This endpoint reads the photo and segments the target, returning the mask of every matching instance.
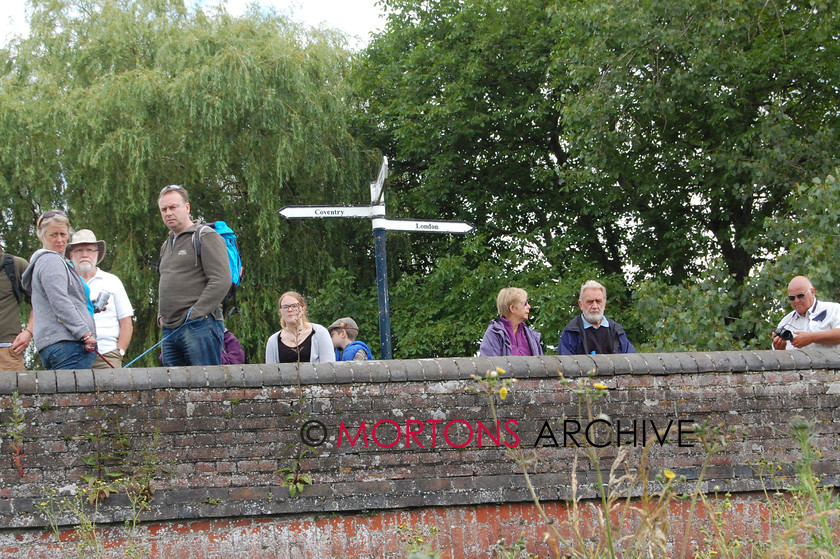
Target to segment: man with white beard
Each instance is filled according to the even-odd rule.
[[[73,233],[72,242],[66,246],[70,259],[75,269],[88,285],[92,301],[96,301],[102,292],[108,292],[110,296],[105,309],[94,314],[99,352],[107,361],[98,355],[92,368],[120,368],[133,333],[133,317],[134,311],[121,281],[117,276],[103,271],[98,268],[105,255],[106,245],[104,241],[98,240],[91,230],[84,229]]]
[[[635,349],[629,341],[623,327],[612,319],[608,319],[604,314],[607,299],[606,288],[596,281],[591,280],[584,283],[581,287],[578,304],[582,312],[568,323],[561,334],[558,349],[559,355],[635,353]]]

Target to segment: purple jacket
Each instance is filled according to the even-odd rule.
[[[222,354],[222,364],[245,364],[245,355],[240,343],[233,333],[226,329],[224,336]]]
[[[511,355],[511,341],[502,321],[500,317],[496,317],[490,323],[481,342],[479,355],[482,357],[503,356]],[[541,345],[541,334],[531,328],[523,322],[520,326],[523,330],[529,346],[532,355],[537,356],[543,355],[543,351]]]

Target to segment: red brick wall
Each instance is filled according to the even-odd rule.
[[[461,448],[467,437],[465,426],[493,425],[487,399],[473,391],[473,376],[500,367],[519,381],[497,408],[501,421],[512,420],[519,442],[530,451],[548,423],[560,446],[541,449],[530,479],[544,502],[560,502],[572,498],[571,467],[580,450],[563,444],[564,420],[587,421],[579,415],[580,398],[563,385],[558,371],[575,382],[604,382],[609,394],[592,413],[606,415],[625,432],[632,423],[672,427],[664,444],[653,443],[647,455],[651,478],[667,468],[688,479],[677,490],[691,491],[706,456],[697,444],[678,445],[677,425],[707,422],[733,430],[731,443],[710,462],[703,487],[707,491],[716,485],[747,503],[762,484],[752,465],[765,457],[781,465],[778,475],[791,477],[800,452],[790,436],[789,421],[796,415],[815,420],[814,437],[823,455],[816,467],[823,484],[840,484],[840,356],[835,352],[814,350],[787,352],[736,352],[490,359],[450,359],[305,365],[257,365],[210,368],[134,369],[111,371],[45,371],[0,375],[0,425],[10,420],[11,393],[19,391],[24,409],[24,476],[20,476],[11,457],[11,440],[0,429],[0,549],[11,549],[17,540],[40,541],[46,521],[36,510],[49,487],[68,493],[84,487],[82,476],[96,473],[85,461],[97,452],[93,434],[101,435],[101,450],[109,453],[118,434],[127,442],[123,465],[132,474],[151,456],[156,460],[154,501],[141,516],[143,530],[156,545],[182,545],[186,538],[173,535],[171,544],[154,538],[192,523],[215,528],[197,539],[253,543],[236,535],[247,526],[257,527],[253,545],[268,545],[263,538],[300,540],[297,527],[339,522],[334,518],[313,520],[333,513],[361,535],[378,532],[366,522],[392,523],[403,514],[442,516],[440,539],[446,540],[441,548],[457,549],[460,533],[477,538],[484,520],[466,521],[461,516],[502,502],[501,516],[522,507],[524,525],[540,530],[530,519],[530,494],[517,467],[485,433],[481,447],[475,439]],[[291,498],[279,470],[291,465],[301,444],[299,408],[306,418],[321,421],[329,430],[328,442],[302,460],[300,469],[314,480],[299,497]],[[120,524],[131,514],[124,494],[107,498],[99,508],[98,522]],[[384,419],[377,432],[381,444],[337,445],[342,422],[353,435],[364,420],[368,430]],[[578,497],[590,499],[597,497],[597,473],[589,462],[580,458],[576,471]],[[433,446],[430,427],[443,428],[453,421],[449,444],[439,431]],[[608,468],[618,448],[609,444],[598,452]],[[643,448],[630,446],[630,465],[636,467]],[[330,545],[353,540],[349,534],[329,536]],[[405,426],[425,431],[406,441]],[[396,538],[389,527],[374,544]],[[394,422],[402,429],[398,444],[386,449],[396,438]],[[492,523],[486,538],[494,538],[499,530]],[[488,547],[483,534],[476,546]]]
[[[378,512],[364,515],[346,514],[317,518],[309,516],[220,519],[144,524],[138,536],[152,557],[199,559],[211,557],[247,557],[251,559],[272,559],[280,557],[318,558],[402,558],[410,542],[421,537],[430,550],[441,552],[444,559],[484,559],[497,547],[500,537],[511,543],[524,536],[527,552],[543,557],[554,557],[544,524],[535,506],[525,503],[466,507],[444,507]],[[14,557],[22,559],[62,559],[76,540],[70,529],[62,533],[63,545],[57,545],[52,534],[42,531],[18,531],[13,544],[8,537],[0,541],[0,557]],[[724,517],[731,535],[754,538],[757,532],[765,539],[771,534],[761,520],[769,515],[761,497],[753,494],[744,494],[736,497]],[[670,527],[668,556],[679,556],[682,549],[683,534],[689,515],[689,502],[673,502],[668,516]],[[100,530],[100,537],[108,542],[106,556],[117,558],[125,555],[125,529],[121,526],[108,526]],[[601,533],[593,516],[595,509],[584,505],[582,512],[584,535],[594,537]],[[561,520],[569,513],[564,504],[544,502],[544,510],[550,518]],[[702,524],[708,526],[703,510],[699,509],[700,515],[686,549],[688,558],[693,556],[700,533],[696,526]],[[563,536],[572,537],[567,529]]]

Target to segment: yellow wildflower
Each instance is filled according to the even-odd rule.
[[[499,392],[500,398],[503,400],[505,400],[507,396],[508,391],[506,387],[502,387]]]
[[[599,382],[597,382],[593,385],[596,389],[601,390],[606,390],[607,388],[607,386],[603,383]]]
[[[676,474],[672,471],[667,469],[662,472],[667,480],[672,480],[676,478]]]
[[[500,375],[505,373],[506,371],[500,367],[497,367],[496,370],[497,373],[500,374]]]

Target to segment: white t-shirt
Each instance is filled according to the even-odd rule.
[[[813,306],[807,311],[805,316],[801,316],[795,310],[784,317],[777,328],[791,331],[822,332],[840,327],[840,304],[831,302],[824,302],[817,300]],[[840,349],[840,344],[831,345],[812,343],[802,349],[815,348]],[[787,340],[785,349],[798,349]]]
[[[99,352],[104,354],[117,349],[117,342],[119,334],[119,319],[134,316],[134,310],[129,300],[121,280],[116,276],[97,268],[95,276],[88,281],[92,300],[96,299],[103,290],[112,293],[106,308],[103,312],[93,314],[96,327],[96,338]]]

